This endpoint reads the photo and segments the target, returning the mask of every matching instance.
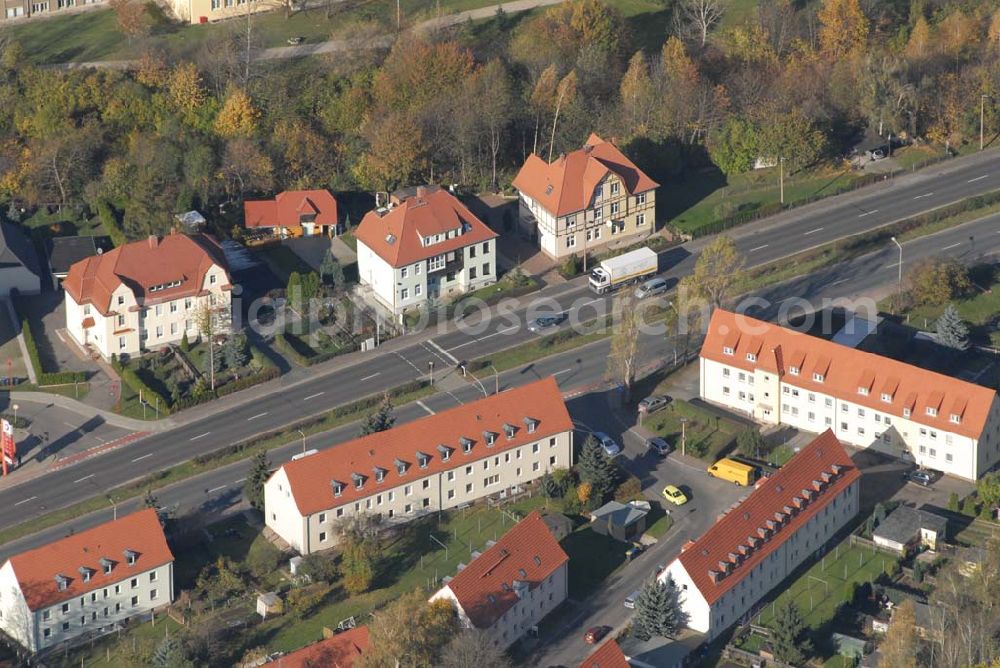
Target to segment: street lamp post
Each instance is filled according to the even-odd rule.
[[[903,248],[895,236],[891,236],[891,241],[897,246],[899,251],[898,272],[897,295],[897,302],[896,306],[898,312],[902,291],[902,277],[903,255]]]
[[[429,376],[430,384],[433,385],[434,383],[434,362],[433,360],[428,362],[429,368]]]
[[[297,433],[301,434],[302,448],[302,452],[305,453],[306,451],[306,435],[305,435],[303,430],[301,429],[296,429]]]
[[[499,375],[498,371],[494,365],[490,363],[489,367],[493,370],[495,377],[495,394],[499,394]]]
[[[682,448],[682,456],[686,454],[686,425],[688,421],[688,418],[681,418],[680,421],[682,428],[682,438],[681,442]]]
[[[14,423],[12,426],[12,428],[16,429],[17,425],[17,412],[19,408],[18,404],[14,403],[12,406],[13,411]]]
[[[981,94],[980,115],[980,151],[984,150],[984,122],[985,100],[991,96],[985,94]]]
[[[785,200],[784,199],[783,174],[783,166],[784,158],[779,155],[779,180],[780,200],[780,204],[784,204]]]

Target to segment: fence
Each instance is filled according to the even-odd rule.
[[[852,547],[857,546],[865,547],[879,551],[892,556],[895,558],[899,558],[900,554],[895,550],[886,546],[880,545],[873,541],[856,534],[852,533],[849,538],[849,542]]]

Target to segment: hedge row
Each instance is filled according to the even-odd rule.
[[[192,407],[254,386],[274,379],[280,376],[280,371],[276,366],[270,365],[253,374],[248,375],[220,386],[213,391],[206,391],[196,397],[192,396],[184,397],[174,404],[171,410],[176,411]]]
[[[303,343],[296,337],[282,332],[275,336],[275,345],[283,354],[299,366],[307,367],[331,360],[350,351],[346,349],[340,349],[317,353]]]
[[[134,369],[125,366],[115,360],[115,365],[121,378],[122,382],[129,386],[136,395],[142,396],[143,401],[149,405],[156,405],[158,400],[159,413],[165,416],[173,412],[173,408],[165,397],[151,388],[145,383]]]
[[[383,394],[375,394],[335,408],[328,413],[308,418],[276,430],[262,433],[240,442],[212,452],[197,456],[193,460],[195,464],[203,465],[220,458],[224,458],[251,450],[260,444],[283,434],[290,434],[299,429],[305,430],[320,425],[328,418],[341,418],[374,409],[381,403]],[[426,387],[427,382],[415,380],[388,390],[387,394],[392,398],[414,393]]]
[[[29,363],[33,366],[38,386],[63,385],[87,381],[87,374],[83,372],[44,372],[41,363],[38,349],[30,323],[27,317],[22,316],[21,323],[22,332],[29,358]]]

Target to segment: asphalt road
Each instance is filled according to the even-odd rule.
[[[187,458],[191,451],[228,443],[274,424],[290,421],[308,412],[353,399],[386,386],[394,385],[422,375],[420,362],[447,359],[446,336],[391,354],[372,357],[368,363],[274,393],[266,399],[228,411],[225,415],[199,421],[162,434],[155,434],[127,447],[0,492],[0,503],[15,510],[0,518],[0,526],[11,526],[61,506],[90,497],[122,482]],[[807,302],[820,307],[824,300],[851,299],[867,294],[883,295],[894,290],[897,272],[898,251],[893,247],[767,289],[758,294],[772,305],[764,315],[775,315],[780,309]],[[540,377],[554,374],[564,390],[590,387],[603,382],[610,342],[605,340],[500,374],[500,390]],[[970,265],[1000,253],[1000,214],[904,244],[904,261],[908,263],[927,256],[950,255]],[[182,482],[158,492],[162,506],[176,506],[180,514],[196,509],[221,511],[240,501],[240,490],[249,465],[240,462]],[[476,383],[445,383],[456,389],[422,400],[433,411],[483,394]],[[663,336],[647,335],[641,343],[643,365],[673,355],[677,345]],[[352,425],[307,438],[306,447],[326,448],[355,436],[357,427]],[[42,543],[68,530],[65,526],[7,544],[0,551],[2,556]],[[478,356],[501,348],[497,335],[465,347],[460,338],[450,354],[472,347]],[[303,448],[299,442],[271,452],[271,462],[278,465]],[[76,530],[104,521],[111,515],[98,512],[69,525]],[[399,420],[412,419],[425,411],[418,404],[397,408]],[[603,424],[608,433],[619,438],[624,430]],[[484,385],[489,391],[494,384],[492,377],[484,377]],[[968,240],[970,234],[977,239],[974,247]]]
[[[225,411],[186,421],[170,431],[154,434],[129,446],[6,489],[0,481],[0,505],[16,510],[0,517],[0,529],[23,522],[115,486],[270,429],[428,374],[431,362],[437,370],[452,369],[458,361],[487,355],[535,337],[521,325],[543,311],[566,311],[573,320],[585,320],[609,310],[610,298],[594,296],[580,280],[546,290],[523,307],[505,312],[486,321],[474,314],[468,317],[468,325],[420,341],[418,334],[410,346],[403,340],[400,350],[353,354],[330,373],[317,370],[292,372],[269,386],[270,394],[252,401],[219,401]],[[896,180],[887,185],[819,203],[734,230],[734,238],[755,265],[925,209],[1000,186],[1000,151],[991,151]],[[897,263],[894,247],[869,257],[863,265],[851,263],[766,291],[774,299],[849,296],[871,288],[879,279],[890,283]],[[1000,242],[998,218],[994,216],[908,245],[904,262],[909,263],[924,255],[951,254],[969,261],[996,250]],[[702,240],[665,253],[666,276],[675,278],[689,273]],[[645,355],[672,354],[661,337],[645,342]],[[189,416],[203,415],[215,407],[191,410]],[[598,353],[602,365],[607,352]],[[564,360],[553,371],[565,368]]]

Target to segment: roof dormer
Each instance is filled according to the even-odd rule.
[[[409,463],[399,458],[395,458],[394,462],[398,475],[402,476],[408,471]]]
[[[382,467],[376,466],[372,468],[373,470],[376,482],[379,483],[383,482],[388,471]]]
[[[417,462],[419,467],[423,469],[428,467],[431,457],[430,455],[425,453],[421,451],[417,451],[416,456]]]
[[[504,423],[503,428],[504,432],[506,436],[507,440],[512,440],[516,433],[517,428],[513,425],[508,423]]]
[[[68,577],[60,573],[55,576],[55,580],[57,584],[57,589],[60,591],[65,591],[69,586],[71,579]]]
[[[96,572],[95,570],[89,567],[85,566],[80,566],[78,569],[81,575],[83,582],[90,582],[93,576]]]
[[[465,454],[470,454],[473,448],[474,441],[466,437],[460,437],[459,441]]]
[[[449,461],[453,449],[444,444],[440,444],[436,447],[441,456],[442,461]]]
[[[528,433],[534,433],[536,430],[539,423],[537,419],[529,417],[524,417],[523,421],[527,428]]]
[[[352,473],[352,480],[357,490],[363,489],[365,478],[364,474],[356,473]]]
[[[130,566],[134,566],[138,558],[139,554],[138,552],[130,549],[124,549],[123,552],[126,562]]]
[[[331,481],[331,486],[335,497],[339,497],[342,495],[344,487],[344,483],[336,480]],[[110,572],[109,570],[105,572]]]
[[[483,430],[483,436],[487,447],[491,447],[495,444],[496,438],[498,434],[494,432],[487,430]]]

